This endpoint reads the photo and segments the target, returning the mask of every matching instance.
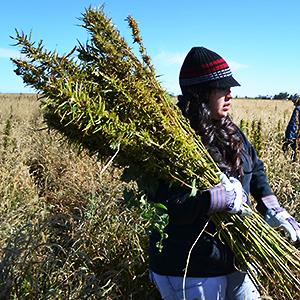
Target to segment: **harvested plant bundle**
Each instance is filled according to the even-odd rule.
[[[204,147],[200,139],[191,128],[188,121],[184,118],[167,93],[161,87],[156,77],[154,69],[144,48],[136,22],[131,16],[127,20],[132,30],[134,42],[138,45],[141,59],[138,58],[103,12],[102,9],[87,9],[83,15],[83,27],[90,33],[91,39],[85,45],[81,44],[66,55],[60,56],[55,52],[46,51],[41,42],[36,46],[31,40],[31,36],[16,32],[16,44],[21,46],[26,59],[12,59],[16,66],[16,73],[23,77],[24,82],[37,90],[41,95],[41,103],[44,115],[49,127],[57,130],[65,135],[68,141],[82,148],[88,149],[91,155],[98,155],[113,161],[116,165],[133,167],[136,171],[136,177],[143,173],[152,178],[159,178],[183,184],[191,188],[204,189],[218,184],[220,171]],[[293,294],[299,292],[300,283],[295,274],[300,268],[299,251],[285,241],[277,232],[270,228],[256,212],[250,216],[242,219],[239,215],[221,214],[212,215],[212,219],[217,226],[220,238],[230,244],[237,257],[240,266],[248,268],[251,276],[259,286],[260,282],[253,273],[249,261],[254,266],[260,275],[269,277],[271,281],[281,282],[281,287],[277,287],[288,297],[293,299]],[[73,56],[76,50],[79,56]]]

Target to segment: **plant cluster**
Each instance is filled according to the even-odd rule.
[[[261,157],[262,146],[263,148],[262,141],[262,121],[260,120],[244,121],[246,120],[242,119],[240,121],[240,128],[245,134],[254,147],[259,157],[260,155]]]

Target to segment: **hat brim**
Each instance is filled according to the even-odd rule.
[[[217,88],[229,88],[237,86],[241,86],[240,85],[232,76],[229,76],[227,77],[215,80],[208,82],[207,83],[210,87]]]

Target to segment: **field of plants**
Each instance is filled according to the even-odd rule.
[[[147,223],[136,210],[127,208],[125,198],[128,193],[138,193],[134,182],[125,182],[121,180],[121,170],[111,166],[106,169],[107,161],[102,161],[95,157],[90,157],[84,152],[79,154],[65,142],[61,135],[46,128],[39,109],[36,94],[0,94],[0,191],[1,195],[0,212],[0,299],[160,299],[156,289],[148,280],[147,265]],[[282,204],[291,214],[300,220],[300,162],[290,162],[290,153],[284,154],[281,149],[284,131],[293,109],[293,104],[289,101],[233,99],[232,117],[243,130],[255,146],[265,165],[272,188]],[[266,283],[269,295],[263,299],[283,299],[272,290],[273,284]]]

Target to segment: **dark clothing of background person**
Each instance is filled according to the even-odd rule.
[[[300,119],[300,105],[296,106],[295,106],[285,132],[285,137],[283,145],[283,151],[286,152],[289,146],[293,151],[292,161],[296,161],[297,151],[298,151],[297,146],[299,149],[299,141]]]
[[[293,111],[290,119],[285,132],[285,139],[288,140],[292,140],[297,138],[297,134],[299,130],[300,124],[300,106],[296,106]]]

